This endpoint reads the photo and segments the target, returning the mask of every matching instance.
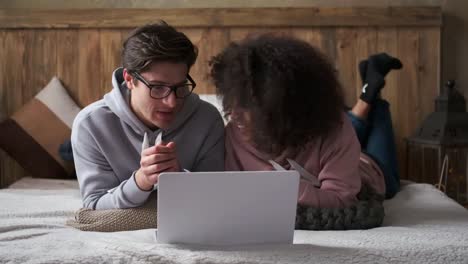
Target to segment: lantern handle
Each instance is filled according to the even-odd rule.
[[[445,194],[446,192],[446,186],[448,174],[449,162],[448,156],[449,155],[445,154],[444,159],[442,165],[439,181],[435,186],[441,191],[443,191]],[[446,185],[442,184],[442,182],[445,177],[445,184]]]

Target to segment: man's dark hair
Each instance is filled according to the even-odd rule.
[[[246,109],[250,112],[252,121],[250,127],[252,141],[259,150],[271,154],[278,154],[287,149],[298,150],[305,146],[307,142],[319,137],[326,136],[341,123],[343,108],[343,99],[341,86],[338,80],[336,71],[328,60],[320,51],[304,41],[290,37],[267,34],[244,39],[241,43],[232,43],[225,49],[211,60],[211,76],[217,89],[217,93],[223,97],[223,109],[228,114],[235,107],[240,107]]]
[[[166,62],[185,63],[189,68],[195,63],[198,53],[197,49],[184,33],[178,31],[163,21],[158,22],[160,23],[150,24],[134,29],[123,43],[122,58],[123,67],[130,72],[140,72],[144,71],[154,62]]]

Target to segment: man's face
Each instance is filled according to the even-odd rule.
[[[124,77],[128,87],[131,91],[131,98],[130,102],[131,108],[140,120],[151,129],[159,128],[166,129],[172,124],[183,105],[185,99],[176,98],[175,93],[171,92],[168,96],[160,99],[155,99],[150,96],[150,90],[142,81],[138,81],[135,77],[131,75],[124,69]],[[148,70],[138,74],[151,85],[159,85],[176,86],[186,83],[188,69],[187,65],[183,63],[164,62],[152,63]]]

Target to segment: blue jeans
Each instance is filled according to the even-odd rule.
[[[399,190],[400,186],[400,178],[398,170],[398,165],[395,140],[393,130],[391,116],[389,109],[389,103],[381,99],[377,99],[373,104],[367,120],[364,120],[357,117],[348,110],[347,114],[351,121],[361,145],[362,152],[363,152],[370,156],[380,167],[385,177],[386,193],[386,199],[392,198]]]

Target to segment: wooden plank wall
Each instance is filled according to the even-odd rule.
[[[399,152],[400,170],[405,177],[405,151],[404,138],[411,134],[426,115],[433,111],[433,101],[439,90],[440,66],[441,12],[439,8],[416,7],[412,8],[331,8],[208,9],[147,10],[122,9],[116,10],[31,10],[19,12],[0,9],[0,111],[9,115],[18,109],[42,89],[55,74],[60,78],[73,98],[83,107],[100,98],[111,89],[111,73],[120,63],[120,53],[122,41],[133,27],[153,21],[155,17],[162,18],[186,33],[199,49],[199,57],[191,73],[197,83],[197,93],[214,93],[214,88],[208,80],[208,61],[231,41],[236,41],[253,32],[278,32],[303,39],[316,46],[328,55],[338,69],[345,92],[347,105],[353,105],[360,93],[361,84],[357,67],[358,62],[377,52],[386,52],[400,58],[405,66],[401,71],[390,73],[382,96],[390,102]],[[17,164],[0,150],[0,188],[27,174]]]

